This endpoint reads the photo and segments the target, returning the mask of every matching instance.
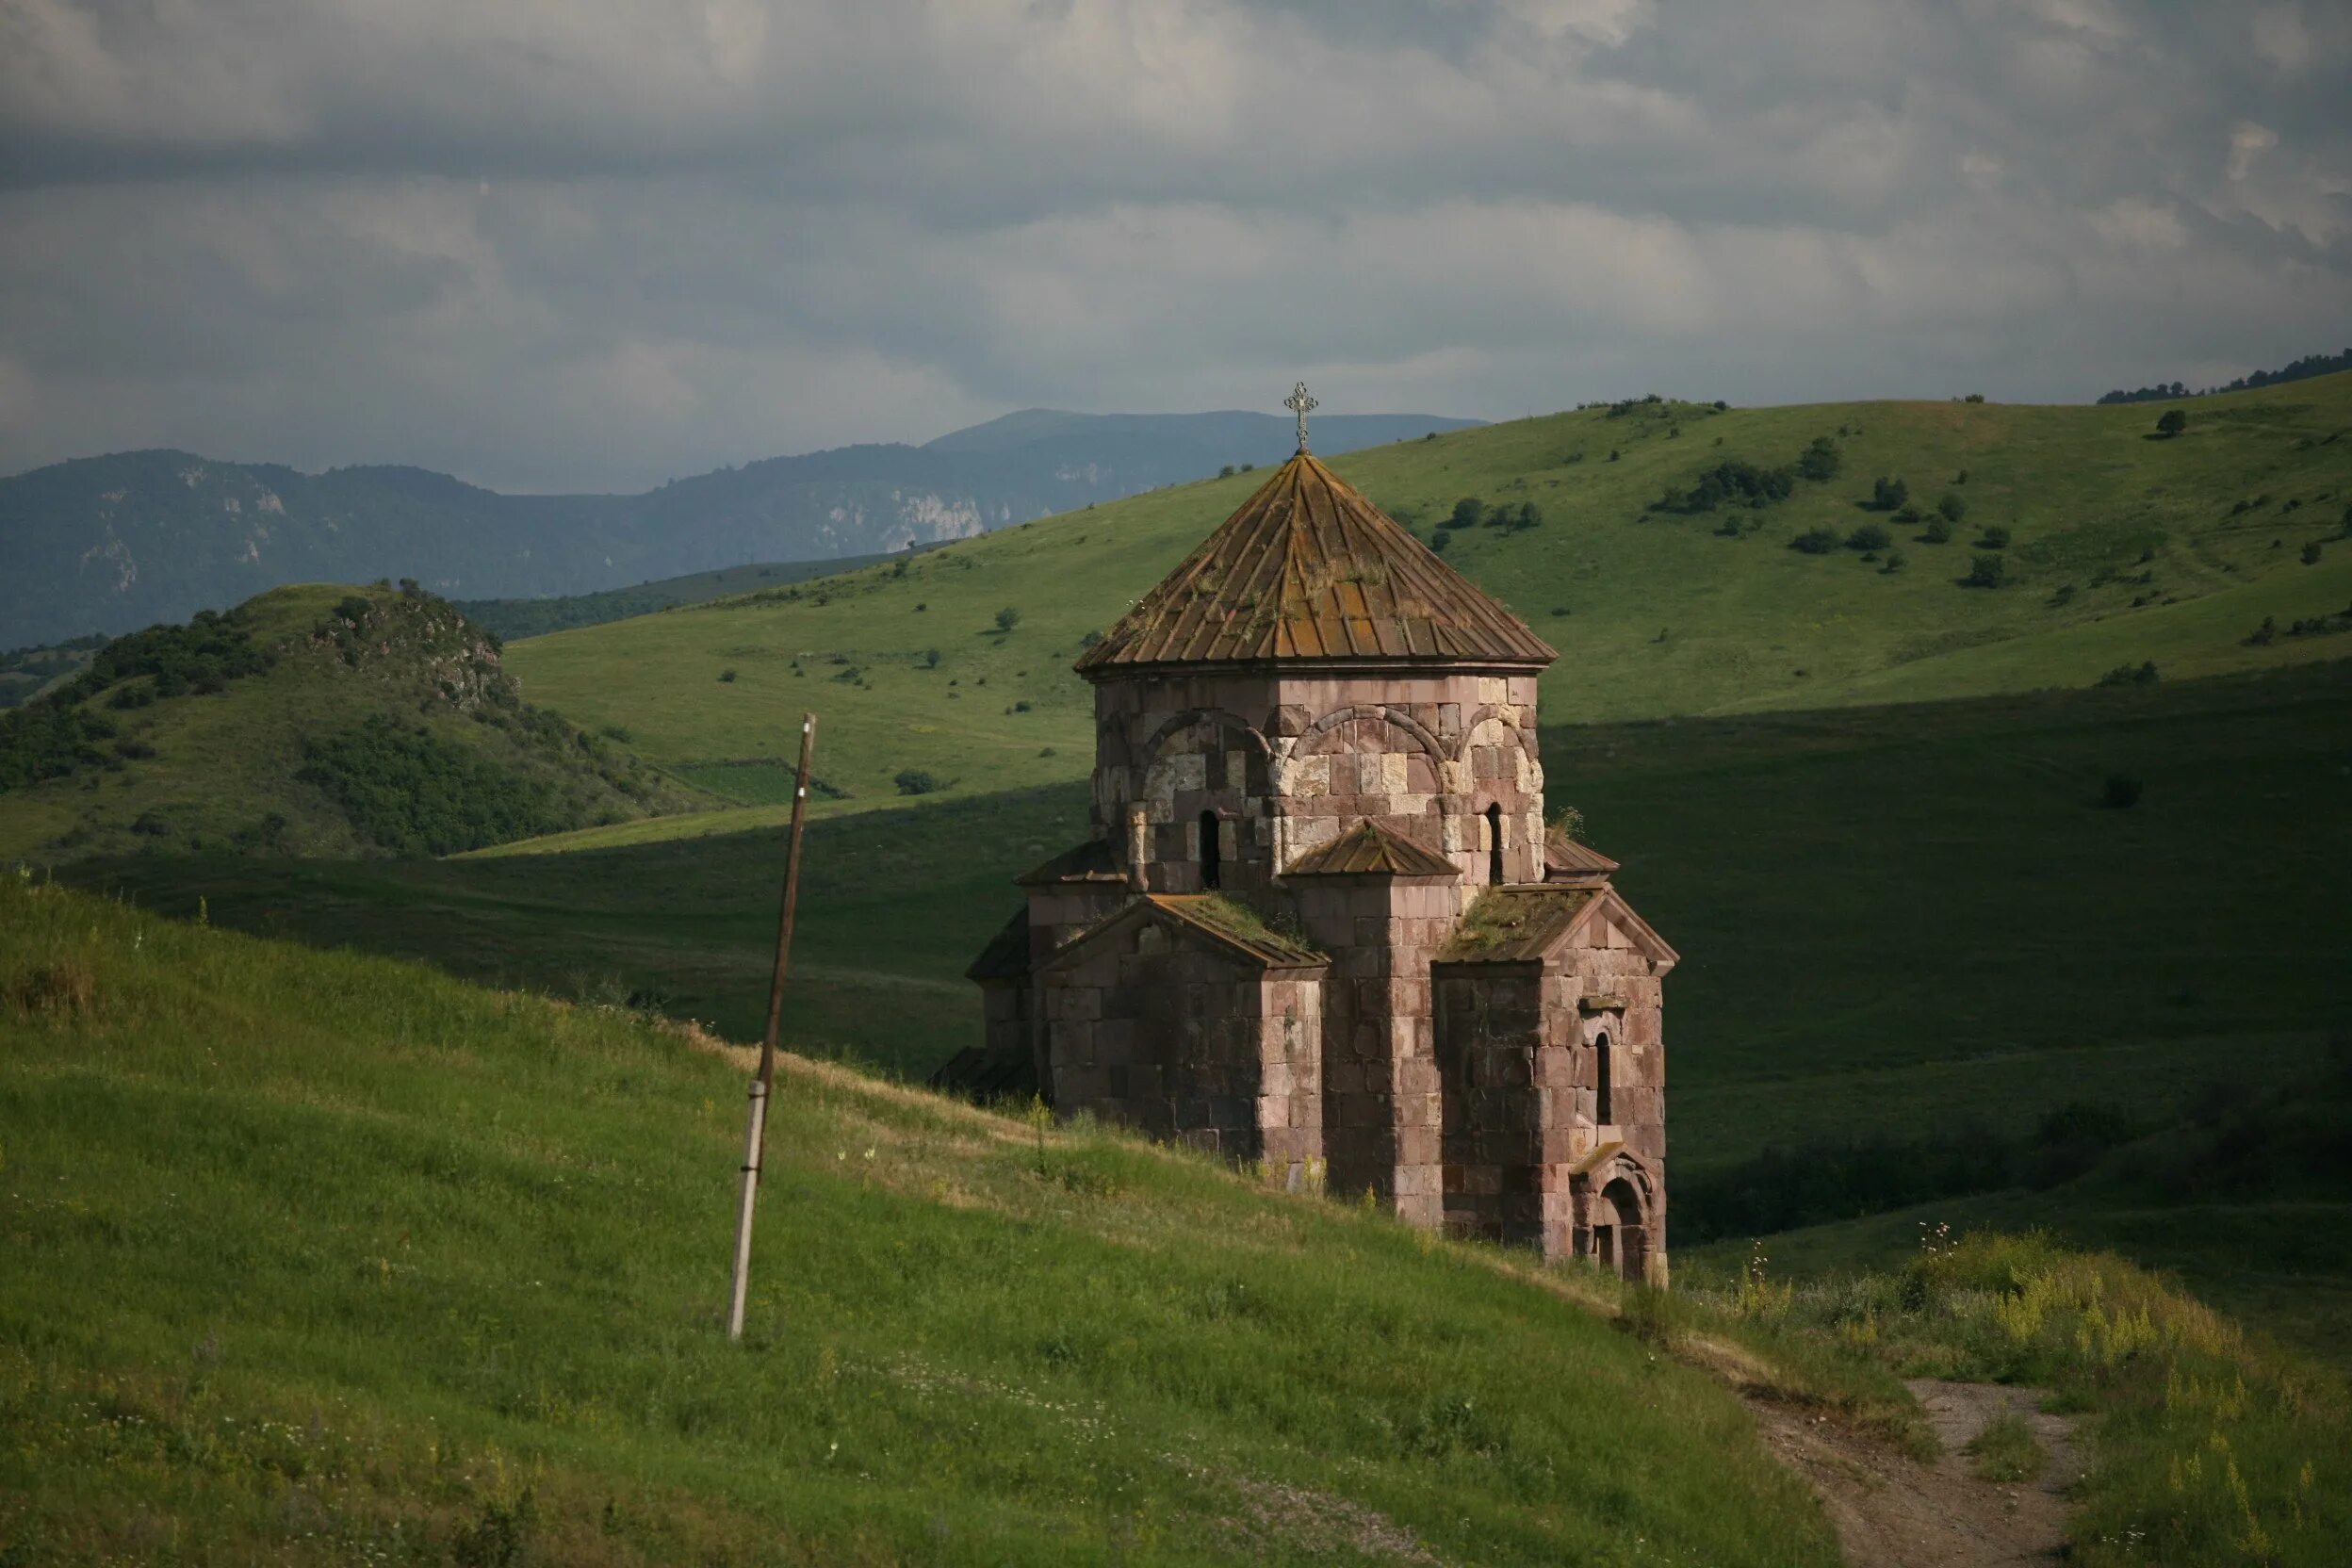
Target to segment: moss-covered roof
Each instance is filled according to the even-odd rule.
[[[1490,888],[1479,895],[1436,956],[1436,962],[1539,962],[1555,941],[1566,933],[1594,898],[1604,895],[1597,888],[1564,887],[1557,888]]]
[[[1317,967],[1328,963],[1328,956],[1298,938],[1274,930],[1250,907],[1219,894],[1147,894],[1151,904],[1224,943],[1270,967]]]
[[[1286,875],[1383,874],[1412,876],[1460,877],[1460,869],[1441,855],[1364,819],[1331,841],[1303,854],[1288,869]]]

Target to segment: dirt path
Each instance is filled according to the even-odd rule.
[[[1922,1464],[1819,1415],[1748,1397],[1768,1449],[1805,1478],[1820,1493],[1851,1568],[2012,1568],[2058,1562],[2065,1534],[2064,1491],[2082,1474],[2069,1421],[2040,1412],[2035,1392],[2008,1386],[1920,1380],[1909,1383],[1944,1449],[1936,1462]],[[1976,1479],[1961,1448],[1997,1416],[2013,1410],[2030,1423],[2050,1462],[2035,1482],[1999,1485]]]

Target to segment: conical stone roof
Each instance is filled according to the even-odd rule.
[[[1332,665],[1462,665],[1538,669],[1553,662],[1557,653],[1500,603],[1473,584],[1314,457],[1302,451],[1287,463],[1077,662],[1078,673],[1098,680],[1134,668],[1177,664],[1296,662]]]

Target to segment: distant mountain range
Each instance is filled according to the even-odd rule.
[[[229,463],[175,450],[145,450],[69,461],[0,481],[0,645],[46,643],[95,631],[118,632],[232,605],[280,583],[412,578],[442,596],[477,599],[589,593],[742,564],[862,556],[961,536],[1215,473],[1227,465],[1279,463],[1295,444],[1291,419],[1242,411],[1182,415],[1088,415],[1028,409],[919,445],[869,444],[762,461],[675,482],[639,496],[508,496],[416,467],[352,466],[312,476],[280,465]],[[1317,450],[1336,453],[1478,423],[1417,414],[1322,416],[1313,426]]]

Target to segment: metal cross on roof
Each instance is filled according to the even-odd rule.
[[[1310,411],[1319,406],[1317,400],[1311,396],[1304,382],[1300,381],[1297,384],[1293,392],[1283,402],[1283,406],[1293,411],[1297,417],[1298,440],[1298,452],[1302,455],[1308,453],[1307,416]]]

